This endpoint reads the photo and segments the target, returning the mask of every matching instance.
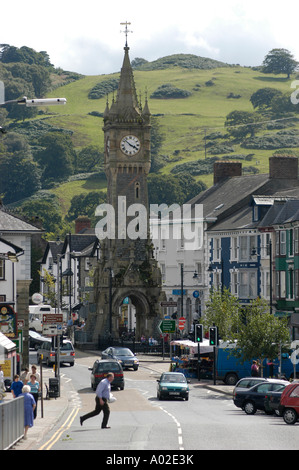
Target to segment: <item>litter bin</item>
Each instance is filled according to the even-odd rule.
[[[59,378],[49,378],[49,398],[56,398],[60,396]]]

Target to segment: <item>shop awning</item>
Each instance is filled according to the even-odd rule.
[[[0,362],[9,354],[16,350],[16,344],[13,342],[6,336],[2,333],[0,331]]]
[[[198,348],[198,343],[192,342],[191,340],[174,340],[169,343],[173,346],[179,346],[182,348],[189,348],[191,354],[197,354]],[[199,343],[200,345],[200,353],[204,353],[213,352],[213,346],[208,345],[210,344],[208,339],[204,339],[202,343]]]

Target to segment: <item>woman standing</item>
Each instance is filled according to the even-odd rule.
[[[27,439],[27,432],[29,428],[33,426],[34,420],[33,415],[36,405],[35,401],[31,393],[30,392],[30,387],[29,385],[25,385],[22,390],[22,394],[24,397],[24,426],[25,430],[24,435],[24,439]]]
[[[36,376],[33,374],[30,375],[30,380],[28,383],[28,384],[30,388],[30,392],[34,399],[36,404],[36,406],[34,410],[34,419],[36,419],[37,414],[37,410],[38,394],[40,390],[40,387],[39,382],[36,381]]]

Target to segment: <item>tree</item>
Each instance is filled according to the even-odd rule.
[[[19,212],[28,219],[33,219],[33,220],[37,218],[41,220],[42,225],[46,232],[58,232],[62,227],[62,219],[60,214],[59,209],[51,200],[41,199],[36,199],[25,202],[21,207]]]
[[[36,159],[43,171],[43,181],[51,179],[58,181],[62,180],[73,173],[73,166],[76,156],[72,141],[69,135],[57,132],[52,132],[43,136],[39,139],[39,143],[42,149],[37,152],[35,156]]]
[[[298,66],[298,62],[294,58],[294,57],[289,50],[281,48],[277,48],[271,50],[266,56],[262,64],[263,68],[262,70],[264,73],[283,74],[283,73],[287,74],[287,78],[290,78],[290,74],[296,70]]]
[[[244,139],[248,134],[253,138],[256,132],[259,127],[258,123],[262,118],[256,113],[235,110],[230,113],[226,116],[226,120],[225,125],[230,135],[238,139]]]
[[[71,201],[71,205],[67,215],[66,220],[70,222],[76,219],[77,217],[85,215],[93,219],[95,212],[96,207],[100,204],[106,202],[106,195],[103,191],[99,192],[93,191],[95,192],[90,192],[86,194],[79,194],[73,197]]]
[[[272,99],[278,97],[282,95],[282,91],[273,88],[267,87],[265,88],[261,88],[251,95],[250,100],[254,108],[258,108],[262,109],[271,107],[271,103]]]
[[[149,204],[165,204],[169,205],[174,204],[182,204],[185,200],[185,194],[179,183],[178,179],[174,176],[170,175],[162,175],[150,174],[148,178],[148,184]]]
[[[91,145],[81,149],[81,150],[76,156],[75,169],[77,173],[84,172],[89,172],[95,169],[95,166],[103,164],[104,160],[104,156],[96,146]]]
[[[214,324],[218,327],[219,334],[222,340],[227,341],[233,341],[236,339],[240,320],[240,305],[238,299],[232,295],[228,289],[224,288],[223,291],[211,289],[210,298],[206,306],[206,310],[204,320],[204,325],[206,330]]]
[[[280,345],[286,344],[290,340],[289,331],[287,324],[287,319],[282,319],[270,314],[268,303],[262,299],[258,298],[251,302],[249,306],[245,309],[243,322],[239,324],[238,340],[238,349],[235,354],[240,356],[241,353],[243,361],[251,360],[257,357],[262,365],[263,360],[267,358],[272,359],[278,356]]]
[[[4,156],[0,157],[0,184],[1,192],[4,196],[4,202],[7,204],[15,202],[19,200],[30,196],[40,189],[40,172],[35,162],[30,158],[26,158],[22,152],[17,152],[13,154],[8,153]]]

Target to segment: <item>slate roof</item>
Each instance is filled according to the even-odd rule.
[[[198,204],[203,204],[204,217],[218,218],[210,224],[208,231],[231,230],[246,228],[257,228],[258,222],[252,222],[252,211],[251,204],[253,196],[262,198],[268,196],[287,198],[292,199],[299,198],[299,180],[269,178],[269,174],[260,174],[258,175],[251,175],[231,177],[221,181],[192,199],[188,203],[193,205]]]
[[[88,247],[93,244],[97,244],[99,243],[98,239],[95,235],[85,234],[71,234],[71,236],[66,236],[61,253],[64,254],[66,251],[67,247],[69,243],[69,238],[71,237],[70,243],[71,247],[71,252],[81,252]]]
[[[42,232],[42,230],[20,218],[10,213],[0,209],[0,232],[5,233],[17,232],[34,233],[38,233]]]

